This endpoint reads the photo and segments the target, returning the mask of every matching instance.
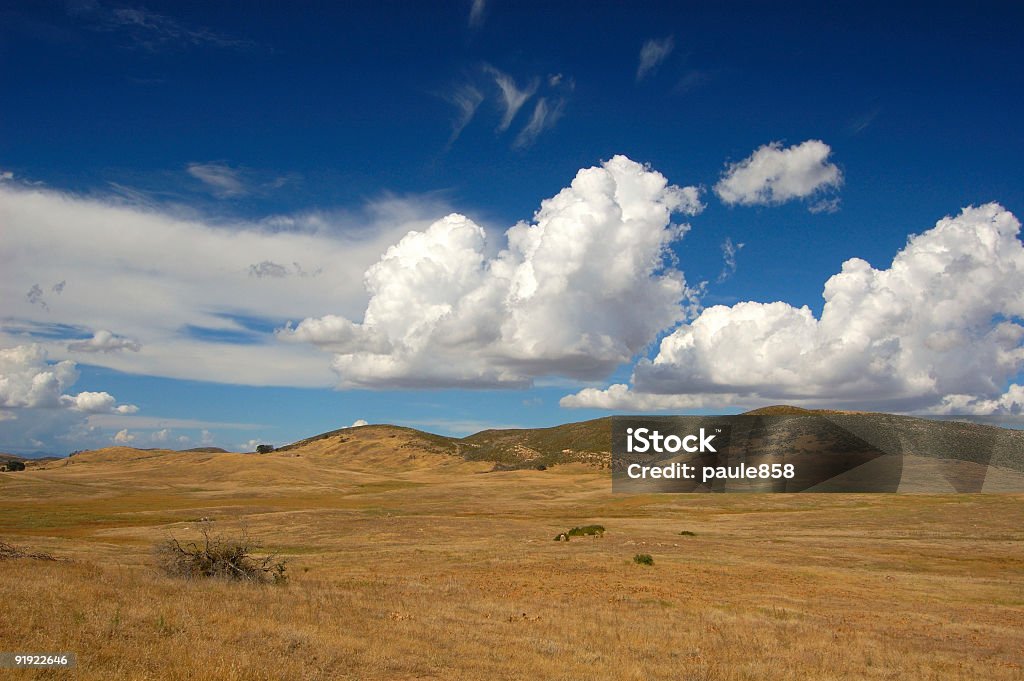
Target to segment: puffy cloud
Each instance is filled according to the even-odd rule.
[[[1015,383],[1010,385],[1006,392],[994,398],[960,394],[948,395],[944,397],[941,404],[928,410],[929,412],[939,414],[968,415],[1008,415],[1019,416],[1024,415],[1024,386]]]
[[[690,409],[716,407],[728,404],[733,395],[667,394],[638,393],[630,390],[627,384],[612,384],[606,389],[586,388],[573,395],[569,395],[559,399],[560,406],[568,408],[597,408],[618,411],[657,411]]]
[[[714,186],[714,191],[725,204],[758,205],[778,204],[794,199],[805,198],[823,190],[838,188],[842,183],[842,173],[835,164],[828,161],[831,151],[830,146],[819,140],[810,140],[784,149],[778,141],[760,147],[749,157],[742,161],[729,165],[721,180]],[[815,204],[822,210],[835,209],[837,204]]]
[[[279,333],[289,340],[306,342],[328,350],[334,348],[351,351],[370,352],[376,354],[388,354],[392,347],[387,335],[377,328],[356,324],[343,317],[335,315],[327,315],[320,318],[308,318],[293,329],[289,324]]]
[[[158,443],[164,443],[168,441],[172,432],[169,429],[165,428],[157,431],[151,432],[150,437],[151,441]]]
[[[91,414],[102,413],[131,414],[138,410],[134,405],[116,405],[115,397],[105,392],[81,392],[75,395],[64,394],[80,377],[74,362],[66,360],[51,364],[47,359],[47,352],[38,343],[0,350],[0,407],[27,409],[48,409],[65,408],[73,411]]]
[[[489,258],[483,229],[464,216],[451,214],[422,231],[410,232],[365,273],[370,298],[361,324],[337,315],[305,319],[297,327],[280,329],[282,339],[309,342],[336,351],[332,365],[344,386],[403,387],[470,386],[525,386],[536,376],[559,375],[577,378],[601,378],[650,343],[660,331],[680,321],[686,315],[679,303],[693,295],[681,272],[664,263],[669,244],[683,235],[688,227],[671,223],[674,212],[695,215],[702,210],[697,188],[670,185],[664,176],[621,155],[597,167],[581,170],[568,188],[543,202],[532,223],[521,222],[506,231],[507,248]]]
[[[0,349],[0,406],[15,408],[52,408],[61,406],[61,395],[78,380],[79,375],[75,363],[67,360],[51,364],[47,360],[47,353],[40,345],[30,344],[7,349]]]
[[[97,353],[97,352],[108,353],[123,350],[129,350],[137,353],[141,348],[141,344],[135,340],[114,334],[101,328],[95,332],[92,338],[85,340],[72,342],[67,345],[67,349],[72,352]]]
[[[369,424],[366,420],[362,419],[356,419],[350,427],[354,428],[369,425]]]
[[[60,404],[65,407],[80,412],[92,414],[110,413],[123,415],[136,413],[139,409],[134,405],[116,405],[116,399],[107,392],[82,392],[75,395],[61,395]]]
[[[806,307],[797,308],[782,302],[750,302],[706,308],[699,316],[663,339],[654,361],[642,360],[634,369],[632,390],[583,391],[563,402],[567,406],[642,405],[646,396],[720,396],[723,403],[788,401],[902,410],[1014,409],[1021,394],[1016,386],[1004,395],[1005,385],[1024,368],[1024,327],[1018,322],[1024,314],[1024,247],[1018,237],[1020,222],[997,203],[964,209],[958,216],[942,218],[932,229],[912,237],[887,269],[877,270],[861,259],[852,258],[824,285],[824,305],[820,320]]]
[[[652,39],[645,42],[641,49],[639,56],[639,61],[636,76],[637,81],[642,80],[667,58],[674,49],[675,44],[672,35],[662,39]]]
[[[113,442],[124,445],[128,445],[136,439],[135,435],[130,433],[127,429],[122,429],[116,433],[112,439]]]

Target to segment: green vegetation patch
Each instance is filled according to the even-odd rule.
[[[603,525],[586,525],[588,526],[575,527],[565,532],[561,533],[554,538],[555,541],[569,541],[571,537],[592,536],[598,537],[603,536],[606,530]]]

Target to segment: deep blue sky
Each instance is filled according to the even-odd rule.
[[[366,202],[394,196],[442,203],[499,232],[531,214],[583,169],[619,153],[649,164],[675,184],[704,186],[707,208],[679,246],[680,266],[690,282],[710,281],[705,304],[781,300],[820,312],[822,284],[851,256],[884,268],[909,237],[969,204],[997,201],[1018,216],[1024,215],[1021,175],[1024,72],[1020,38],[1024,8],[1018,3],[785,3],[486,2],[479,25],[469,26],[470,3],[359,2],[347,3],[141,3],[123,2],[0,2],[0,170],[57,191],[101,198],[127,189],[141,193],[154,205],[186,210],[211,221],[256,220],[311,211],[358,211]],[[547,425],[601,415],[600,410],[561,410],[557,399],[574,389],[565,384],[522,391],[334,391],[326,389],[241,387],[116,372],[75,357],[83,374],[73,389],[106,391],[150,416],[267,425],[255,430],[208,429],[228,448],[255,438],[278,443],[351,423],[355,418],[418,424],[437,433],[471,429],[456,423]],[[773,140],[789,145],[811,139],[825,140],[844,176],[838,212],[811,214],[802,202],[759,207],[725,206],[709,191],[726,167]],[[550,75],[562,74],[563,115],[530,146],[512,148],[533,107],[528,102],[505,133],[496,130],[502,113],[485,65],[501,70],[521,86],[538,77],[543,95]],[[247,183],[267,189],[217,197],[183,169],[198,162],[243,169]],[[456,140],[447,145],[457,113],[449,97],[470,82],[487,97]],[[675,49],[649,75],[637,81],[638,54],[645,41],[672,36]],[[743,243],[735,276],[717,284],[723,238]],[[13,429],[0,449],[32,449]],[[36,432],[47,451],[75,448]],[[631,366],[624,364],[608,382],[628,380]],[[4,301],[1,317],[19,316],[12,302]],[[176,430],[198,440],[198,428]]]

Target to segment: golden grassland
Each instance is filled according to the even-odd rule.
[[[0,652],[76,652],[76,671],[2,671],[12,678],[145,679],[660,679],[680,680],[845,679],[1024,679],[1024,495],[612,495],[607,471],[576,464],[540,470],[489,472],[492,465],[428,451],[407,432],[372,426],[294,450],[266,455],[147,452],[114,448],[0,477],[0,540],[71,558],[72,562],[0,561]],[[242,528],[288,559],[290,583],[278,586],[173,579],[154,569],[152,546],[169,536],[195,538],[201,517],[227,535]],[[606,526],[605,537],[553,542],[555,534],[591,522]],[[634,564],[636,553],[652,554],[654,566]]]

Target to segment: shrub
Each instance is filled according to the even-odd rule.
[[[644,565],[650,566],[654,564],[654,558],[649,554],[636,554],[633,558],[634,563]]]
[[[8,472],[23,471],[26,467],[24,463],[20,461],[14,460],[8,460],[0,470],[4,470]]]
[[[679,532],[679,535],[684,536],[696,536],[696,533],[695,533],[691,531],[684,530]]]
[[[155,552],[158,567],[167,575],[186,579],[207,578],[218,578],[226,580],[281,584],[287,582],[285,560],[281,560],[273,553],[260,558],[252,554],[261,546],[243,531],[240,537],[232,538],[212,533],[205,524],[201,529],[202,537],[199,541],[183,544],[172,536],[156,547]]]
[[[261,444],[256,447],[256,453],[263,454],[271,453],[275,450],[274,446],[266,444]]]
[[[40,552],[34,552],[11,545],[4,542],[0,541],[0,561],[10,559],[29,559],[47,561],[65,561],[68,559],[57,558],[48,553]]]
[[[567,535],[570,537],[577,536],[588,536],[586,535],[600,536],[604,534],[605,528],[600,525],[586,525],[588,526],[575,527],[568,531]]]

